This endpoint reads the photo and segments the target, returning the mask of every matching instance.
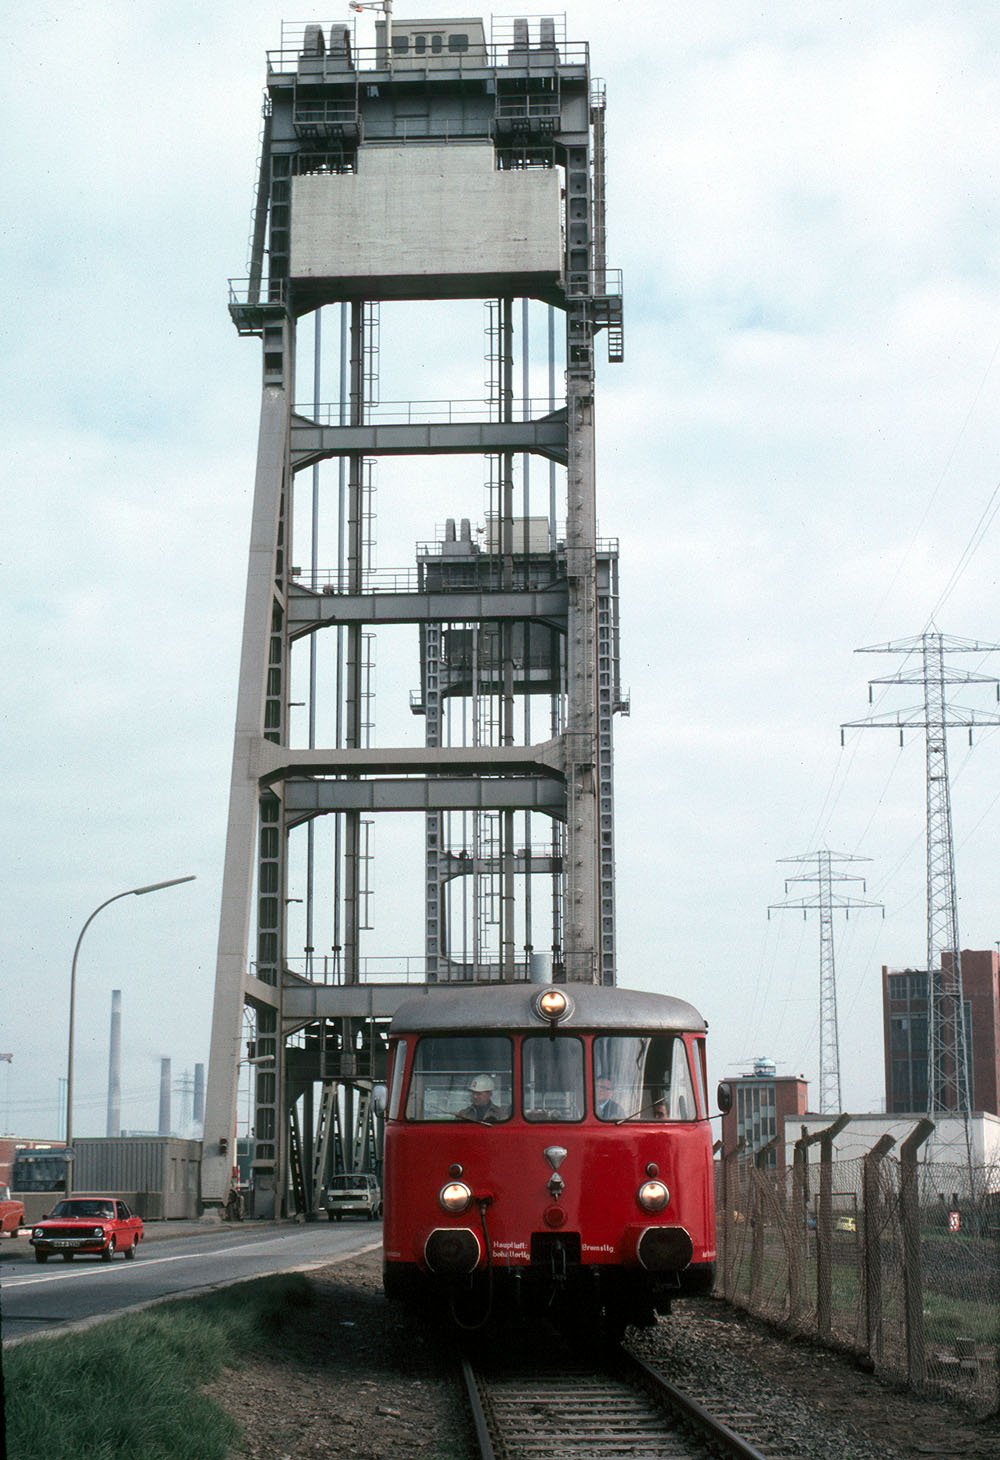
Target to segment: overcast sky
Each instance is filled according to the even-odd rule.
[[[580,1],[567,8],[567,35],[591,42],[592,72],[608,83],[609,259],[626,277],[626,364],[599,368],[598,493],[601,534],[620,538],[623,676],[632,716],[616,721],[619,982],[688,996],[710,1019],[713,1080],[765,1056],[818,1087],[819,922],[766,909],[785,897],[781,859],[826,848],[870,859],[850,892],[886,906],[836,923],[844,1106],[877,1110],[883,1093],[880,968],[925,962],[924,748],[921,735],[856,730],[840,749],[839,724],[868,714],[866,681],[900,664],[853,650],[938,628],[949,634],[1000,642],[997,602],[1000,346],[1000,13],[994,3],[705,1],[697,6]],[[1,23],[7,62],[2,279],[6,530],[0,540],[7,643],[3,727],[9,773],[2,805],[6,903],[1,930],[0,1124],[16,1136],[57,1137],[73,944],[96,904],[126,888],[193,873],[197,882],[109,907],[89,930],[80,956],[75,1131],[103,1135],[111,989],[123,989],[123,1126],[155,1127],[160,1057],[172,1058],[175,1080],[207,1057],[259,393],[259,346],[238,338],[226,312],[226,278],[244,274],[267,49],[279,45],[282,14],[270,3],[44,2]],[[950,740],[962,945],[989,949],[1000,936],[996,891],[1000,736]],[[426,538],[451,509],[443,481],[422,511]],[[470,6],[397,1],[396,15],[466,14]],[[387,955],[422,952],[395,944],[386,902],[375,904]],[[1000,673],[1000,654],[959,659],[961,668]],[[989,688],[956,695],[961,704],[996,709]],[[298,21],[348,19],[338,11],[289,16]],[[880,707],[914,703],[914,692],[894,691]]]

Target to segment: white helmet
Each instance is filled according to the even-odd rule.
[[[487,1092],[492,1093],[494,1086],[492,1078],[485,1075],[480,1075],[472,1079],[469,1088],[470,1092],[475,1093]]]

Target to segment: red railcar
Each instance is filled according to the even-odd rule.
[[[715,1252],[711,1133],[706,1091],[705,1022],[691,1005],[673,997],[606,987],[519,984],[462,990],[434,987],[398,1008],[390,1029],[391,1068],[385,1138],[383,1247],[385,1291],[390,1298],[443,1293],[466,1323],[515,1305],[561,1311],[572,1320],[598,1318],[606,1328],[649,1323],[678,1295],[708,1291],[713,1283]]]

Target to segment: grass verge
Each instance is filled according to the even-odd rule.
[[[140,1314],[110,1321],[81,1334],[17,1345],[3,1355],[7,1455],[10,1460],[149,1460],[224,1460],[239,1428],[222,1408],[202,1393],[202,1386],[257,1345],[292,1323],[311,1298],[309,1282],[298,1273],[231,1286],[203,1297],[164,1304]]]

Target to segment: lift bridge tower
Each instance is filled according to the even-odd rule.
[[[377,4],[375,47],[361,50],[347,25],[283,27],[281,48],[269,54],[249,276],[231,288],[230,310],[239,333],[262,340],[262,395],[205,1120],[203,1200],[221,1206],[231,1191],[238,1096],[250,1077],[255,1216],[317,1210],[331,1174],[379,1166],[378,1086],[385,1077],[385,1027],[398,1003],[419,989],[526,979],[615,983],[612,715],[627,708],[619,690],[616,544],[597,540],[594,447],[595,337],[603,330],[612,362],[623,358],[621,281],[605,266],[604,88],[591,79],[587,44],[568,41],[554,20],[458,20],[393,20],[390,0]],[[374,564],[376,472],[382,522],[397,530],[417,508],[446,520],[411,533],[391,572]],[[400,633],[407,640],[405,714],[384,685]],[[426,379],[447,380],[448,400],[414,401]],[[380,683],[377,728],[373,696],[376,637]],[[390,374],[397,403],[381,400]]]

